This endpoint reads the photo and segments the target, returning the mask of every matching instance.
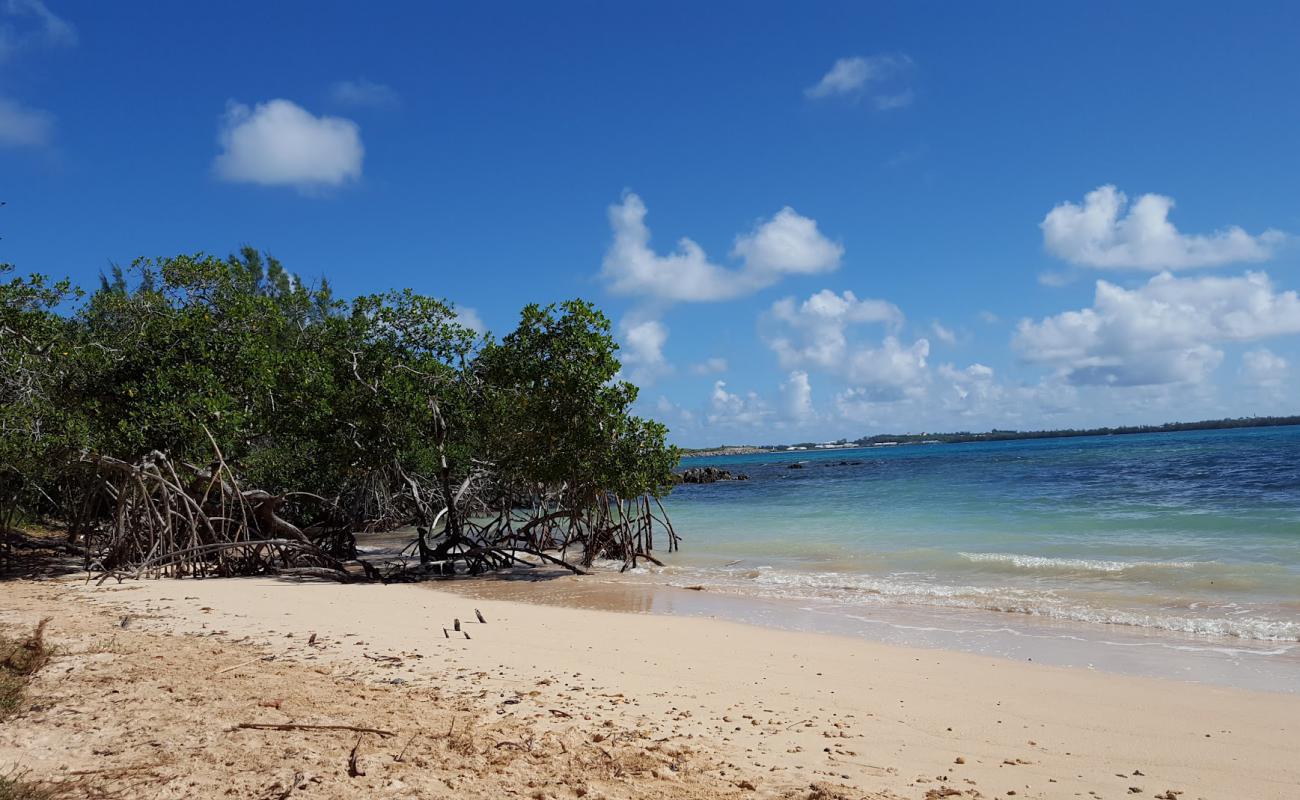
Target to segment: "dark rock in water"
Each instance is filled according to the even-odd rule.
[[[797,462],[791,464],[787,466],[787,469],[805,469],[805,464]]]
[[[710,466],[689,468],[674,475],[675,481],[679,483],[688,483],[701,484],[722,481],[730,481],[749,480],[749,476],[741,473],[734,474],[727,470]]]

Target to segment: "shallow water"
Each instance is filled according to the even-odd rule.
[[[750,474],[751,481],[679,486],[665,502],[685,545],[663,568],[641,571],[623,581],[672,586],[702,586],[714,593],[798,608],[806,625],[906,643],[940,645],[1020,657],[1034,651],[1054,662],[1099,664],[1263,688],[1300,691],[1300,427],[948,445],[924,445],[689,459],[682,466],[716,465]],[[1052,641],[1036,650],[1026,641]]]

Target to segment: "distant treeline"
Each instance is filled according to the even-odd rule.
[[[987,432],[962,432],[907,434],[880,434],[851,441],[842,439],[832,443],[805,442],[801,443],[765,445],[727,445],[709,448],[680,448],[679,453],[684,457],[736,455],[771,451],[832,449],[836,447],[869,446],[887,444],[957,443],[1134,434],[1300,425],[1300,416],[1269,416],[1218,419],[1192,422],[1174,422],[1157,425],[1120,426],[1103,428],[1024,431],[994,429]]]
[[[1254,417],[1232,418],[1191,422],[1174,422],[1157,425],[1143,425],[1096,428],[1029,431],[996,430],[980,433],[965,432],[909,434],[883,434],[855,440],[855,444],[866,446],[893,442],[902,444],[927,442],[952,443],[1058,438],[1089,436],[1141,434],[1188,431],[1300,425],[1300,416],[1284,416],[1280,417]]]

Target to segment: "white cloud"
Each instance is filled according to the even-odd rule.
[[[717,357],[710,357],[701,362],[691,365],[690,370],[692,374],[699,375],[705,375],[720,374],[726,372],[728,368],[728,363],[725,358]]]
[[[813,220],[801,216],[787,206],[768,220],[759,222],[751,232],[737,237],[732,255],[742,261],[740,269],[728,269],[711,262],[701,247],[689,238],[681,238],[675,252],[661,256],[650,248],[650,232],[645,222],[647,210],[640,197],[630,192],[624,195],[622,202],[609,207],[609,218],[614,238],[603,260],[602,275],[613,293],[666,302],[701,302],[733,299],[772,285],[788,274],[814,274],[836,269],[843,253],[843,247],[823,237]]]
[[[996,314],[988,310],[980,310],[977,315],[980,320],[981,321],[987,324],[996,324],[1000,321],[1000,317]]]
[[[958,400],[965,401],[972,399],[986,400],[1001,388],[995,382],[993,369],[985,365],[977,363],[970,365],[964,369],[958,369],[951,363],[939,365],[938,372],[940,378],[948,382]]]
[[[1282,232],[1270,229],[1254,237],[1238,226],[1231,226],[1207,235],[1181,234],[1167,217],[1174,204],[1173,198],[1155,194],[1143,194],[1130,205],[1125,194],[1112,185],[1104,185],[1086,195],[1082,206],[1068,201],[1058,205],[1048,213],[1040,225],[1047,251],[1071,263],[1103,268],[1131,268],[1157,270],[1215,266],[1237,262],[1259,262],[1271,258],[1275,249],[1286,237]]]
[[[620,352],[620,359],[627,372],[628,379],[637,384],[649,384],[673,370],[661,352],[668,337],[668,328],[656,319],[646,319],[626,318],[620,322],[620,332],[623,346]]]
[[[481,335],[487,332],[487,328],[476,310],[472,307],[456,306],[454,309],[454,321],[460,325],[476,333]]]
[[[849,329],[854,325],[877,323],[895,331],[903,322],[903,314],[897,306],[884,300],[858,299],[850,290],[838,294],[824,289],[798,305],[793,297],[774,302],[767,318],[778,330],[766,340],[784,369],[817,369],[842,376],[875,399],[894,400],[922,393],[927,379],[926,362],[929,352],[929,341],[920,338],[910,345],[904,345],[892,335],[885,337],[878,348],[850,342]]]
[[[384,84],[364,79],[340,81],[331,86],[330,95],[334,103],[346,106],[364,108],[393,108],[400,104],[400,98],[393,88]]]
[[[957,340],[956,334],[950,329],[942,325],[938,320],[932,321],[931,329],[936,339],[948,344],[955,344]]]
[[[68,47],[75,46],[78,40],[75,28],[69,23],[56,15],[40,0],[9,0],[0,7],[4,20],[15,20],[16,22],[0,21],[0,61],[5,60],[23,48],[34,46]]]
[[[752,391],[743,397],[726,391],[726,383],[720,380],[715,382],[710,399],[710,408],[706,418],[710,425],[737,427],[753,426],[764,422],[771,417],[771,411],[761,397]]]
[[[52,136],[54,120],[53,115],[43,110],[27,108],[11,100],[0,97],[0,147],[38,147],[47,144]]]
[[[276,99],[252,107],[232,102],[228,107],[218,136],[222,149],[214,163],[215,173],[223,180],[274,186],[294,186],[303,190],[337,186],[361,178],[364,151],[357,124],[347,119],[325,116],[317,117],[288,100]]]
[[[879,55],[870,57],[855,56],[838,59],[816,84],[804,90],[808,98],[822,98],[847,95],[860,95],[871,85],[891,78],[911,65],[911,61],[907,56]],[[911,102],[911,91],[905,91],[884,97],[883,106],[881,97],[876,99],[879,108],[896,108]]]
[[[887,336],[879,348],[860,348],[851,353],[844,376],[873,400],[890,401],[924,395],[928,374],[926,367],[930,346],[928,341],[922,338],[906,346],[893,336]]]
[[[781,392],[787,417],[796,422],[805,422],[812,419],[815,415],[812,402],[812,388],[807,372],[801,371],[792,371],[785,382],[781,386]]]
[[[1201,382],[1219,365],[1224,354],[1214,346],[1223,342],[1243,342],[1300,332],[1300,300],[1295,291],[1277,292],[1264,273],[1248,272],[1240,277],[1177,278],[1165,272],[1132,291],[1105,281],[1098,281],[1092,308],[1069,311],[1037,321],[1021,320],[1013,343],[1028,362],[1054,366],[1070,383],[1127,386]]]
[[[673,402],[666,396],[660,395],[655,406],[655,412],[659,421],[664,422],[674,422],[686,426],[693,426],[696,421],[696,416],[692,411],[685,409]]]
[[[837,294],[825,288],[798,305],[792,296],[774,302],[770,311],[770,318],[790,329],[768,341],[784,368],[811,366],[829,370],[844,365],[848,349],[847,329],[854,324],[883,323],[893,330],[902,324],[903,314],[898,307],[884,300],[868,299],[859,300],[850,290]]]
[[[844,251],[841,245],[826,238],[820,233],[814,220],[800,215],[788,206],[782,209],[768,221],[757,224],[752,232],[737,237],[732,255],[742,260],[750,281],[765,286],[776,282],[784,274],[817,274],[837,269]]]
[[[1288,363],[1285,359],[1266,348],[1259,348],[1243,354],[1241,373],[1246,382],[1256,386],[1268,388],[1276,388],[1280,386],[1286,377],[1288,370]]]

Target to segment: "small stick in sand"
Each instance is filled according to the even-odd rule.
[[[471,638],[467,631],[462,631],[463,635],[464,633],[464,638],[468,640],[469,639]]]
[[[223,674],[234,670],[244,666],[250,665],[261,660],[271,660],[275,657],[261,656],[218,670],[216,674]]]
[[[450,638],[448,630],[444,627],[442,629],[444,633],[445,638]]]
[[[283,723],[279,724],[261,723],[240,723],[234,727],[237,729],[274,730],[284,731],[297,730],[341,730],[365,733],[373,733],[385,737],[396,736],[394,732],[386,730],[348,725],[312,724]]]
[[[423,731],[418,731],[412,735],[406,744],[394,759],[397,763],[403,761],[404,756],[410,746],[414,741]]]
[[[486,620],[483,615],[478,609],[474,609],[476,616],[480,624],[486,624]]]
[[[461,622],[457,617],[454,621],[454,630],[460,633],[461,629]]]

